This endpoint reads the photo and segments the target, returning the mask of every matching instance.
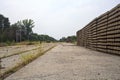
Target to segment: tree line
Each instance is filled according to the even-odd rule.
[[[12,24],[10,24],[9,18],[5,17],[1,14],[0,15],[0,42],[12,41],[17,42],[30,40],[28,41],[42,41],[51,42],[52,41],[53,42],[58,41],[52,37],[51,37],[47,35],[40,35],[36,33],[32,32],[34,31],[32,30],[35,25],[34,26],[34,21],[30,19],[20,20],[22,21],[17,21],[16,23]]]
[[[1,14],[0,15],[0,42],[8,42],[6,41],[14,42],[29,41],[39,41],[52,42],[56,42],[57,40],[54,38],[48,35],[41,34],[41,35],[38,34],[33,32],[33,27],[35,27],[34,22],[32,19],[26,19],[15,22],[17,23],[11,24],[10,23],[9,18],[6,17]],[[73,36],[63,37],[59,40],[58,41],[63,42],[76,42],[76,37],[74,34]]]
[[[76,42],[77,38],[74,34],[73,36],[63,37],[58,41],[63,42],[69,42],[73,43]]]

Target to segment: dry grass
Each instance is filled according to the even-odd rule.
[[[29,50],[27,50],[19,52],[13,54],[0,57],[1,59],[4,58],[12,56],[21,54],[27,52],[34,50],[36,50],[40,48],[40,47],[37,48]]]
[[[37,58],[41,56],[48,51],[55,47],[56,46],[53,46],[48,49],[44,51],[42,48],[42,45],[40,43],[40,48],[39,46],[37,54],[31,54],[21,55],[21,60],[23,60],[19,63],[15,65],[17,66],[15,66],[1,74],[0,77],[1,80],[5,80],[3,79],[7,77],[18,70],[31,62]]]

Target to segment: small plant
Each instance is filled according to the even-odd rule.
[[[35,55],[33,54],[22,54],[21,57],[21,59],[23,63],[23,65],[25,65],[32,61],[35,57]]]
[[[34,43],[32,42],[28,42],[27,45],[34,45]]]
[[[9,46],[13,43],[9,41],[6,41],[6,44]]]

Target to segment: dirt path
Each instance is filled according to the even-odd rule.
[[[37,59],[23,68],[18,71],[7,78],[4,80],[120,80],[120,56],[115,56],[108,54],[106,54],[94,51],[80,47],[75,46],[71,44],[64,43],[59,45],[53,49]]]

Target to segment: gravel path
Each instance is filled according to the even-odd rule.
[[[54,46],[55,44],[52,44],[52,43],[44,43],[44,44],[41,44],[41,47],[40,47],[40,45],[39,46],[38,45],[31,45],[27,47],[27,46],[23,48],[26,48],[26,49],[23,49],[23,51],[25,50],[27,50],[28,47],[28,50],[31,48],[32,50],[28,51],[28,52],[24,52],[17,55],[13,55],[14,56],[6,57],[6,58],[3,58],[1,59],[2,62],[1,62],[1,66],[4,67],[3,69],[0,70],[1,73],[0,74],[1,74],[5,72],[8,70],[16,66],[17,64],[21,63],[23,61],[22,56],[24,56],[24,55],[30,55],[30,54],[37,55],[39,52],[40,51],[40,48],[41,48],[42,51],[43,52]],[[10,53],[9,54],[12,54],[12,51],[16,51],[14,50],[15,48],[13,48],[11,49],[12,51],[9,51]],[[21,48],[17,49],[17,51],[19,51],[19,49],[21,50],[21,49],[23,46],[20,46]],[[14,46],[11,46],[11,47],[14,47]],[[35,46],[37,47],[35,48]],[[39,49],[38,47],[40,47]],[[33,50],[35,48],[35,50]],[[32,48],[33,47],[33,48]]]
[[[10,76],[5,79],[6,80],[120,80],[120,56],[116,56],[108,54],[106,54],[99,52],[94,51],[81,47],[75,46],[71,44],[64,43],[59,45],[50,51],[45,54],[26,66]]]
[[[0,47],[0,57],[2,57],[15,54],[20,52],[23,51],[34,49],[40,46],[38,45],[17,45],[15,46],[10,46],[4,47]]]

